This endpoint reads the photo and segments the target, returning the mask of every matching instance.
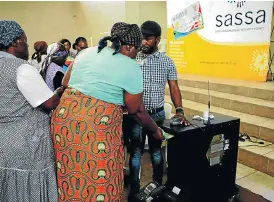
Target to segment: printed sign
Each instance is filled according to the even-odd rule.
[[[199,30],[199,29],[203,28],[203,20],[201,8],[199,2],[197,2],[193,4],[184,9],[172,17],[172,27],[174,31],[174,36],[175,40],[177,40],[183,38],[183,37],[188,35],[195,31]]]
[[[168,26],[168,48],[167,53],[174,61],[178,69],[178,73],[195,74],[209,76],[240,79],[244,80],[265,81],[268,69],[268,54],[270,42],[273,1],[202,1],[186,0],[182,1],[176,0],[171,0],[167,2]],[[196,19],[199,23],[195,26]]]

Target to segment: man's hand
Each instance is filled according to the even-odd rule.
[[[190,123],[186,118],[183,113],[179,112],[177,112],[175,116],[172,117],[172,119],[179,119],[181,123],[181,125],[188,126],[190,125]]]
[[[190,124],[190,123],[186,118],[183,113],[179,112],[175,114],[177,115],[175,116],[178,116],[182,118],[182,124],[186,126],[189,126]]]

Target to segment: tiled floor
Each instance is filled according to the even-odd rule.
[[[270,176],[260,172],[253,169],[240,164],[238,164],[237,171],[237,175],[236,179],[237,179],[236,183],[240,186],[251,191],[260,195],[266,199],[273,202],[274,200],[274,178]]]
[[[274,178],[257,171],[251,168],[245,166],[241,164],[238,164],[237,169],[237,174],[236,178],[237,180],[237,184],[244,187],[245,188],[240,188],[239,193],[236,200],[234,201],[241,202],[265,202],[274,201]],[[151,181],[152,171],[152,167],[150,161],[149,154],[145,153],[142,162],[143,167],[142,168],[142,172],[141,179],[142,185],[144,185]],[[127,188],[125,188],[124,191],[124,195],[122,201],[123,202],[127,202],[126,197],[127,199]],[[253,194],[251,191],[258,193],[260,195]],[[267,198],[269,200],[267,200],[263,198]],[[166,180],[166,175],[165,178]]]

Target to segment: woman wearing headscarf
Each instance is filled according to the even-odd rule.
[[[86,39],[83,37],[78,37],[75,41],[75,43],[73,45],[73,49],[77,51],[77,55],[83,50],[87,48],[88,48],[88,44]],[[71,62],[71,63],[68,67],[62,82],[62,85],[68,87],[68,83],[71,75],[71,73],[73,66],[73,62]]]
[[[51,121],[51,129],[56,156],[57,166],[57,174],[59,197],[59,201],[67,201],[71,200],[82,201],[101,201],[120,202],[123,189],[123,175],[124,157],[122,135],[122,121],[123,113],[122,106],[125,105],[128,113],[135,117],[144,128],[152,133],[158,140],[163,138],[161,130],[157,126],[150,117],[144,108],[142,95],[143,89],[142,76],[141,69],[134,59],[141,44],[142,39],[140,30],[138,26],[134,24],[121,23],[114,24],[111,31],[111,36],[103,38],[99,43],[98,47],[89,48],[83,51],[76,57],[69,84],[69,88],[65,90],[59,105],[53,113]],[[112,42],[111,48],[107,48],[107,39]]]
[[[46,42],[44,41],[38,41],[34,43],[34,49],[35,51],[32,56],[30,62],[32,66],[36,67],[39,72],[41,71],[42,67],[42,65],[47,55],[47,48],[48,46]]]
[[[47,52],[47,58],[46,58],[41,71],[41,74],[50,89],[53,91],[62,86],[62,80],[64,76],[65,71],[63,67],[65,64],[66,60],[68,56],[68,52],[65,48],[61,43],[53,43],[48,47]]]
[[[56,202],[58,199],[55,164],[54,153],[49,128],[50,130],[48,111],[54,109],[58,104],[60,100],[59,94],[63,91],[59,88],[54,94],[46,85],[38,71],[32,66],[27,61],[29,54],[27,40],[26,36],[20,25],[13,21],[0,20],[0,95],[0,136],[0,200],[4,202],[32,202],[36,201],[43,202]]]

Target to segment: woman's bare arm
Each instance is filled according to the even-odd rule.
[[[71,72],[73,67],[73,61],[69,66],[67,72],[66,71],[64,78],[63,76],[62,85],[64,88],[68,88],[68,84],[71,76]]]
[[[142,127],[151,132],[154,137],[161,140],[164,138],[161,130],[157,125],[152,119],[147,112],[144,106],[143,101],[143,95],[142,93],[134,95],[128,94],[130,93],[125,92],[125,103],[128,113],[132,115],[138,122]]]
[[[56,90],[53,96],[41,104],[41,107],[47,110],[51,110],[56,108],[58,105],[60,101],[60,97],[64,90],[64,89],[65,88],[61,87],[57,89]]]

